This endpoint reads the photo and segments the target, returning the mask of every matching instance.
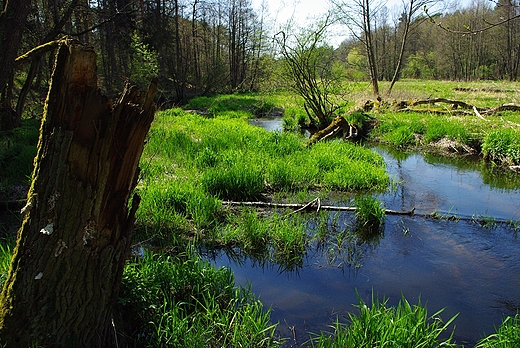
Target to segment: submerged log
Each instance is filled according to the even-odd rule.
[[[268,208],[289,208],[296,209],[295,212],[314,210],[319,211],[319,210],[336,211],[356,211],[358,207],[347,206],[339,206],[321,205],[319,199],[316,199],[306,204],[294,203],[282,203],[260,202],[261,201],[253,202],[225,201],[222,202],[223,205],[241,206],[263,207]],[[389,209],[385,209],[385,212],[390,215],[413,215],[415,211],[415,208],[408,211],[397,211]]]
[[[354,212],[359,208],[352,206],[341,206],[321,205],[319,198],[317,198],[305,204],[295,203],[280,203],[262,202],[258,201],[254,202],[230,201],[223,201],[222,204],[232,206],[245,206],[261,208],[287,208],[296,209],[289,214],[300,212],[307,212],[314,211],[319,212],[320,210]],[[411,210],[399,211],[388,209],[383,209],[387,215],[400,215],[417,216],[429,219],[452,221],[466,221],[478,223],[483,225],[488,224],[491,222],[496,224],[511,225],[512,221],[508,220],[491,218],[477,218],[474,216],[470,216],[444,215],[438,212],[426,213],[417,213],[413,207]]]

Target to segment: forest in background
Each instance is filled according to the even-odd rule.
[[[278,30],[270,21],[265,7],[259,12],[253,8],[251,0],[42,0],[32,1],[22,35],[18,55],[29,52],[17,65],[11,80],[2,94],[2,106],[12,108],[19,115],[37,116],[41,111],[54,59],[53,54],[55,46],[49,45],[36,51],[31,50],[68,35],[94,47],[99,57],[98,65],[101,89],[114,97],[126,80],[144,87],[152,76],[159,76],[158,102],[163,108],[183,103],[193,96],[235,92],[266,90],[283,87],[280,75],[281,48],[273,38]],[[355,18],[365,8],[372,9],[367,21],[339,21],[349,27],[352,35],[338,47],[334,47],[325,40],[319,43],[322,54],[333,58],[333,64],[344,68],[345,76],[350,80],[371,80],[370,64],[376,65],[377,81],[391,80],[395,73],[397,78],[444,79],[457,80],[500,79],[517,80],[520,55],[520,21],[510,19],[518,18],[519,10],[517,0],[477,0],[463,8],[446,10],[441,13],[427,13],[428,7],[440,8],[438,1],[410,0],[403,2],[401,10],[397,7],[390,9],[377,0],[351,0],[352,4],[348,2],[333,3],[331,17],[341,13],[345,17]],[[372,64],[368,58],[362,32],[367,28],[371,31]],[[293,26],[283,27],[284,32],[296,36],[303,31]],[[402,67],[398,67],[400,53],[403,41]],[[408,15],[406,6],[415,10]]]

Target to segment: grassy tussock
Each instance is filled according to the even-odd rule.
[[[191,250],[186,253],[176,256],[145,254],[143,258],[127,265],[124,273],[119,306],[127,332],[133,332],[134,345],[144,347],[271,347],[278,346],[274,334],[277,325],[270,324],[270,310],[264,310],[261,302],[254,297],[250,290],[235,287],[233,274],[226,268],[215,269],[207,263],[200,260]]]
[[[322,333],[313,340],[313,346],[318,348],[331,347],[391,347],[402,348],[435,347],[457,347],[452,342],[451,336],[445,339],[438,338],[442,333],[448,330],[448,327],[456,317],[454,317],[443,323],[439,316],[441,311],[429,316],[425,307],[420,302],[416,305],[411,305],[403,296],[396,308],[387,306],[388,299],[380,301],[372,295],[372,302],[369,307],[360,297],[358,306],[359,314],[348,313],[349,324],[336,321],[332,333]]]
[[[476,346],[478,348],[505,348],[520,347],[520,314],[517,313],[515,316],[511,317],[510,316],[506,317],[502,323],[497,329],[495,334],[492,334],[480,340]]]
[[[507,165],[520,165],[520,129],[505,129],[507,130],[494,131],[490,132],[484,139],[482,150],[484,157],[496,162],[503,163]]]

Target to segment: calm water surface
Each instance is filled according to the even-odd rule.
[[[331,261],[330,249],[309,251],[302,267],[295,271],[283,272],[275,265],[259,265],[247,258],[237,262],[222,253],[212,260],[215,265],[231,267],[238,285],[250,286],[266,307],[272,307],[272,321],[280,323],[279,332],[284,337],[293,337],[290,327],[294,327],[299,346],[309,338],[308,333],[327,329],[335,319],[355,310],[352,305],[357,303],[356,290],[365,302],[370,303],[372,291],[380,297],[388,297],[390,305],[396,305],[403,294],[412,305],[419,300],[426,305],[430,314],[445,307],[441,317],[446,320],[459,312],[455,325],[455,339],[470,348],[480,338],[493,332],[505,315],[514,315],[520,306],[520,239],[518,232],[506,227],[485,228],[474,222],[462,220],[457,222],[430,219],[419,216],[387,216],[383,236],[377,243],[357,245],[355,265],[349,264],[347,255],[338,255]],[[520,219],[520,175],[498,171],[476,162],[446,159],[418,154],[394,154],[379,148],[375,150],[385,158],[388,171],[400,185],[394,190],[379,197],[388,209],[405,210],[415,208],[417,213],[436,212],[464,217],[481,216],[510,220]],[[335,227],[351,224],[352,213],[337,213]],[[288,345],[297,346],[291,339]]]

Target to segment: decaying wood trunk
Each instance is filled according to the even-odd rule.
[[[309,139],[308,144],[313,144],[321,140],[332,137],[340,133],[353,135],[354,130],[357,134],[357,131],[346,121],[344,117],[338,116],[325,128],[313,134]]]
[[[125,259],[128,255],[135,214],[140,197],[129,198],[137,182],[139,160],[149,128],[154,116],[156,83],[151,84],[149,91],[142,93],[127,85],[119,100],[114,103],[102,94],[97,86],[96,53],[72,40],[63,40],[60,45],[46,103],[31,186],[23,212],[25,216],[19,232],[9,275],[1,295],[0,320],[0,342],[10,347],[27,347],[36,345],[46,347],[107,347],[115,343],[115,329],[112,322],[112,311],[117,300]]]

